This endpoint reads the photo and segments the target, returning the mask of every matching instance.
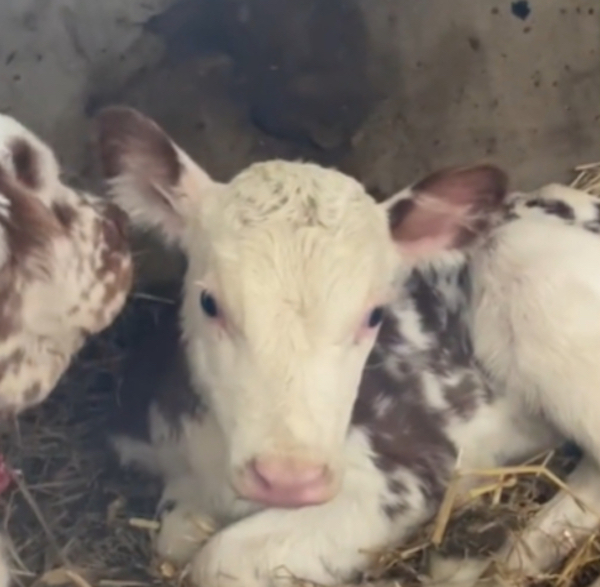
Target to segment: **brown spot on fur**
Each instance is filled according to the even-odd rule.
[[[9,147],[12,153],[13,162],[17,179],[21,182],[28,188],[32,190],[40,190],[41,184],[39,156],[29,142],[22,138],[16,138]]]
[[[106,306],[110,302],[118,295],[126,295],[130,290],[133,280],[133,267],[127,256],[121,253],[105,250],[102,255],[103,265],[98,274],[101,279],[109,273],[113,275],[113,279],[103,284],[105,289],[102,301],[102,305]]]
[[[364,372],[359,393],[354,409],[352,423],[368,430],[376,457],[375,464],[387,475],[389,489],[396,494],[401,494],[406,488],[391,476],[399,468],[406,468],[421,479],[425,493],[434,500],[441,500],[444,494],[447,478],[443,470],[448,467],[448,455],[455,455],[455,449],[444,433],[442,415],[431,412],[423,403],[419,391],[419,380],[417,374],[406,374],[396,379],[381,366],[381,357],[376,353],[371,356]],[[377,413],[377,402],[384,397],[389,399],[389,405],[383,413]],[[388,508],[389,514],[397,515],[403,508],[395,504]]]
[[[0,382],[9,370],[16,372],[19,371],[21,366],[25,359],[25,352],[21,349],[17,349],[11,353],[8,357],[6,357],[0,361]]]
[[[77,304],[77,305],[72,306],[67,312],[67,316],[70,317],[72,317],[79,313],[81,310],[81,306]]]
[[[126,252],[129,250],[128,239],[128,217],[121,209],[116,206],[111,204],[107,204],[104,213],[105,222],[103,224],[103,232],[105,241],[111,251],[118,252]]]
[[[23,396],[26,404],[30,406],[36,403],[40,400],[40,396],[42,392],[42,387],[40,383],[36,382],[29,387],[24,393]]]
[[[469,376],[465,375],[456,385],[446,385],[444,388],[444,396],[453,409],[460,418],[468,420],[479,405],[478,396],[475,392],[481,387],[482,382],[474,373]]]
[[[112,204],[108,204],[104,209],[101,216],[96,222],[94,228],[94,240],[101,249],[99,254],[101,263],[96,272],[97,281],[102,282],[104,289],[103,299],[98,311],[98,320],[102,323],[106,322],[104,315],[105,307],[119,295],[126,295],[130,290],[133,280],[133,267],[131,261],[128,233],[128,224],[127,217],[124,212]],[[89,297],[91,291],[87,290],[81,296],[82,301]]]
[[[75,219],[76,219],[77,213],[74,207],[63,203],[56,203],[56,202],[52,204],[52,210],[59,221],[66,230],[69,231]]]
[[[12,267],[6,267],[0,271],[0,341],[8,339],[20,326],[20,319],[22,303],[22,298],[21,294],[13,289],[13,272]]]
[[[402,514],[406,509],[406,504],[399,502],[388,504],[383,504],[383,512],[391,519],[393,519]],[[406,489],[400,482],[395,479],[387,477],[387,485],[390,492],[395,495],[401,495]]]
[[[406,511],[406,506],[403,504],[385,504],[382,508],[386,516],[391,520],[395,519],[404,512]],[[396,492],[394,490],[393,493],[401,493],[401,491]]]
[[[55,215],[37,198],[33,197],[22,187],[13,180],[6,171],[0,168],[0,193],[10,202],[8,219],[0,216],[0,225],[4,230],[10,257],[9,264],[23,266],[22,262],[24,258],[35,254],[39,262],[36,267],[43,270],[43,257],[52,239],[64,233]]]
[[[175,435],[179,432],[180,418],[184,414],[200,418],[203,412],[201,401],[193,390],[187,363],[180,339],[179,314],[180,294],[170,289],[166,292],[158,291],[158,297],[174,300],[173,304],[158,303],[153,329],[126,357],[121,378],[121,389],[128,391],[120,399],[120,418],[114,423],[115,430],[147,441],[149,437],[147,412],[151,404],[156,404]]]
[[[399,326],[397,318],[392,313],[386,312],[377,337],[377,341],[380,346],[385,349],[389,348],[392,346],[401,342],[402,338],[399,331]]]

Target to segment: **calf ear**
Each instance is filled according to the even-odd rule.
[[[491,165],[479,165],[470,167],[444,169],[430,175],[382,204],[388,211],[392,236],[407,257],[416,260],[429,257],[446,250],[458,249],[466,247],[489,229],[495,213],[501,208],[507,193],[507,175],[500,169]]]
[[[39,262],[51,239],[60,233],[60,227],[56,218],[50,210],[59,184],[59,165],[52,149],[32,132],[15,119],[7,115],[0,114],[0,268],[10,261],[17,265],[34,252]],[[29,263],[29,270],[34,267]]]
[[[124,107],[109,107],[100,112],[96,120],[96,147],[99,155],[103,177],[107,182],[110,194],[118,205],[127,212],[134,224],[142,228],[159,230],[168,241],[177,242],[182,234],[185,219],[195,205],[200,206],[203,193],[216,183],[183,152],[156,123],[132,108]]]
[[[51,204],[56,188],[59,182],[59,165],[53,150],[36,135],[17,120],[5,114],[0,114],[0,167],[5,175],[13,180],[16,184],[34,194],[47,205]]]

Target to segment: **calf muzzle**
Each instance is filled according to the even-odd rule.
[[[334,495],[336,491],[335,480],[331,470],[328,466],[321,463],[310,462],[287,458],[265,457],[260,457],[252,460],[243,469],[236,480],[235,486],[239,494],[246,499],[272,507],[293,508],[323,503],[329,501]]]

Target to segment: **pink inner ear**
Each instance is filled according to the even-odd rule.
[[[409,200],[400,200],[390,211],[391,231],[394,239],[401,247],[403,252],[410,257],[415,258],[430,256],[447,249],[458,248],[467,245],[490,225],[488,221],[494,211],[501,207],[506,191],[507,176],[498,168],[486,164],[468,168],[456,168],[439,171],[418,182],[413,188],[413,198]]]
[[[426,198],[422,196],[415,204],[403,221],[397,224],[392,230],[393,238],[401,247],[403,253],[407,256],[415,259],[432,255],[439,251],[449,249],[460,240],[460,232],[467,223],[468,206],[450,206],[433,198]]]

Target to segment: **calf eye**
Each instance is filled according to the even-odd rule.
[[[200,305],[203,310],[207,316],[213,318],[217,317],[218,313],[218,307],[215,298],[211,294],[206,291],[202,291],[200,298]]]
[[[373,309],[369,316],[368,320],[368,324],[369,328],[374,328],[381,323],[383,319],[384,311],[383,307],[380,306]]]

